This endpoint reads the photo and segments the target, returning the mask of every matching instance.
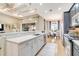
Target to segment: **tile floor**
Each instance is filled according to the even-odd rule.
[[[64,52],[64,48],[62,44],[62,41],[58,38],[59,39],[49,38],[47,39],[47,43],[44,47],[39,53],[37,56],[64,56],[65,55]]]

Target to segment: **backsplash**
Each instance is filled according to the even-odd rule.
[[[79,36],[79,28],[75,28],[74,30],[69,30],[69,33],[68,34],[76,36]]]

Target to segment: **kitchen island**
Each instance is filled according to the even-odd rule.
[[[33,34],[20,36],[19,37],[9,38],[6,39],[6,44],[5,55],[8,56],[32,56],[36,55],[39,51],[46,43],[44,36],[46,34],[41,33],[43,34],[35,35]]]

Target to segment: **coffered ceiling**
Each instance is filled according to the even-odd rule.
[[[30,15],[34,15],[37,14],[45,18],[45,19],[50,20],[51,19],[52,20],[61,19],[64,17],[62,16],[64,11],[68,11],[72,5],[74,3],[0,3],[0,12],[1,12],[7,15],[15,17],[22,19],[23,19]]]

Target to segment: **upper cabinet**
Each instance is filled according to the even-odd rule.
[[[75,5],[74,5],[71,10],[70,13],[72,18],[76,13],[76,9]]]
[[[79,26],[79,3],[78,3],[74,4],[75,5],[71,8],[70,12],[71,20],[71,26]]]
[[[76,15],[79,11],[79,3],[78,3],[76,4],[75,5],[76,11]]]
[[[70,11],[71,17],[75,16],[79,11],[79,3],[76,3],[72,8]]]

